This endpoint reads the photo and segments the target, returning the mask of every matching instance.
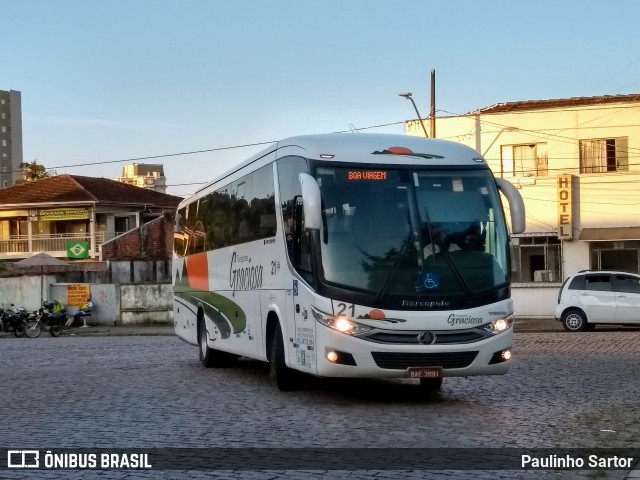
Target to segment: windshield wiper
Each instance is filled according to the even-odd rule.
[[[450,254],[447,250],[443,250],[444,245],[442,245],[440,254],[442,255],[450,269],[451,269],[455,277],[464,289],[466,294],[472,297],[474,300],[477,299],[477,295],[473,289],[470,286],[466,280],[453,260]]]
[[[440,252],[445,260],[445,261],[464,290],[466,294],[470,296],[474,299],[477,299],[477,295],[470,286],[451,257],[448,251],[448,247],[441,237],[438,237],[439,242],[436,242],[436,238],[433,234],[431,226],[431,222],[427,206],[424,210],[425,214],[425,219],[433,252],[432,258],[432,262],[435,262],[436,244],[439,244]],[[423,272],[426,259],[422,261],[423,266]]]
[[[383,284],[374,299],[374,303],[378,303],[384,295],[388,289],[394,276],[395,272],[399,266],[402,259],[404,255],[407,250],[410,243],[413,239],[414,234],[410,232],[407,237],[404,241],[400,251],[391,269],[385,278]]]

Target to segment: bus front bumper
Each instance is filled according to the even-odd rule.
[[[423,367],[441,367],[444,377],[456,376],[507,374],[511,361],[511,352],[513,337],[512,329],[485,339],[472,343],[437,345],[406,345],[377,343],[341,333],[327,327],[320,327],[316,333],[317,363],[317,375],[325,377],[380,378],[411,378],[411,369]]]

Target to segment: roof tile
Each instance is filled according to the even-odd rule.
[[[168,208],[176,208],[182,198],[108,179],[73,175],[59,175],[35,181],[20,184],[0,190],[0,206],[8,204],[10,205],[50,203],[81,202],[94,202],[112,204],[144,204]]]
[[[640,94],[631,94],[627,95],[602,96],[596,97],[576,97],[565,99],[533,100],[525,101],[498,103],[469,113],[471,114],[482,114],[505,113],[546,109],[555,108],[562,108],[621,103],[640,102]]]

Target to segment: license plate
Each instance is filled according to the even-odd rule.
[[[410,378],[443,378],[443,371],[442,367],[411,367],[407,369],[407,376]]]

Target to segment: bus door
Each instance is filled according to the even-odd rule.
[[[293,313],[293,344],[295,357],[292,357],[292,364],[298,369],[312,373],[316,372],[315,328],[315,321],[310,309],[312,298],[312,294],[309,289],[305,284],[294,278],[292,287],[291,294],[287,294],[287,307],[288,311]]]
[[[316,372],[315,329],[315,321],[310,310],[313,299],[312,291],[304,281],[294,278],[292,286],[292,296],[293,301],[292,308],[295,328],[294,335],[294,346],[296,355],[295,362],[296,367],[304,371]],[[309,283],[313,283],[313,273],[311,243],[311,232],[304,228],[304,214],[301,196],[297,196],[295,200],[293,217],[294,217],[292,253],[292,262],[297,272]]]

